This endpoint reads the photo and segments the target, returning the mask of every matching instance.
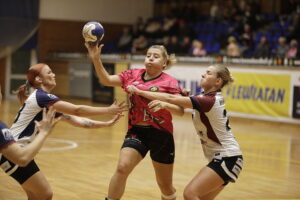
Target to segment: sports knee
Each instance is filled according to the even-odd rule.
[[[53,191],[51,189],[46,191],[45,192],[42,197],[41,199],[46,200],[52,200],[53,195]]]
[[[176,190],[173,194],[169,195],[165,195],[162,193],[161,195],[164,199],[169,200],[175,199],[177,195],[176,194]]]
[[[124,175],[128,175],[131,171],[131,169],[129,165],[125,163],[119,163],[117,167],[117,173]]]
[[[184,200],[188,200],[192,199],[192,195],[187,192],[184,192],[183,194]]]
[[[51,189],[47,190],[49,189],[45,190],[42,193],[38,192],[39,193],[35,192],[30,192],[26,191],[28,198],[28,199],[41,200],[52,200],[53,196],[53,191]]]
[[[183,193],[184,200],[188,200],[195,199],[196,194],[195,196],[194,193],[189,189],[185,188],[184,192]]]

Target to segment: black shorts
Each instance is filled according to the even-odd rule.
[[[241,156],[223,157],[218,156],[214,158],[213,159],[207,166],[209,167],[217,173],[224,181],[224,185],[226,185],[230,182],[235,182],[238,177],[240,172],[241,172],[243,165],[243,157],[240,155]]]
[[[152,160],[157,162],[166,164],[170,164],[174,163],[175,153],[175,147],[173,135],[167,132],[159,130],[151,126],[133,126],[126,134],[122,148],[127,147],[133,148],[137,150],[141,155],[144,158],[149,150],[150,152],[150,156]]]
[[[34,160],[31,161],[26,167],[22,167],[18,166],[7,159],[3,156],[2,155],[1,161],[1,165],[3,170],[9,175],[22,185],[26,180],[39,171],[40,171]]]

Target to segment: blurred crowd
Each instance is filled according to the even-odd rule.
[[[209,15],[203,15],[197,11],[197,5],[196,1],[168,1],[168,12],[164,15],[144,20],[140,16],[132,26],[124,27],[123,31],[117,39],[113,42],[107,43],[104,50],[108,53],[122,53],[143,54],[150,45],[157,44],[161,44],[165,46],[169,53],[173,53],[184,56],[211,56],[222,55],[234,57],[248,57],[265,58],[269,57],[288,58],[296,58],[300,56],[299,48],[300,34],[300,2],[297,0],[289,0],[288,12],[279,15],[272,13],[262,13],[260,5],[256,0],[215,0],[211,2]]]

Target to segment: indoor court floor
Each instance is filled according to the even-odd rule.
[[[36,157],[36,161],[50,183],[54,192],[54,200],[103,200],[107,193],[108,185],[117,163],[119,151],[127,126],[125,117],[114,126],[100,129],[89,129],[75,128],[63,122],[58,123],[41,151]],[[246,119],[230,118],[230,124],[244,154],[244,167],[236,184],[229,184],[215,200],[300,200],[300,124],[292,124]],[[176,149],[176,156],[174,170],[174,185],[177,190],[178,200],[182,200],[183,189],[192,178],[207,162],[203,155],[201,145],[192,123],[190,113],[186,113],[183,117],[174,117],[174,133]],[[145,159],[139,164],[129,177],[125,193],[122,199],[129,200],[160,200],[160,192],[156,184],[154,171],[148,154]],[[20,186],[11,178],[0,171],[0,200],[25,200],[26,196]],[[19,108],[18,102],[5,100],[0,109],[0,119],[10,126]],[[72,99],[68,101],[78,104],[84,104],[101,106],[85,100]],[[108,120],[109,116],[93,117],[99,120]]]

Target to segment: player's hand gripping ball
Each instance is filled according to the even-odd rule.
[[[86,42],[90,45],[97,45],[102,39],[104,35],[104,29],[102,25],[98,22],[97,22],[92,21],[85,24],[82,30],[82,34],[85,41]]]

